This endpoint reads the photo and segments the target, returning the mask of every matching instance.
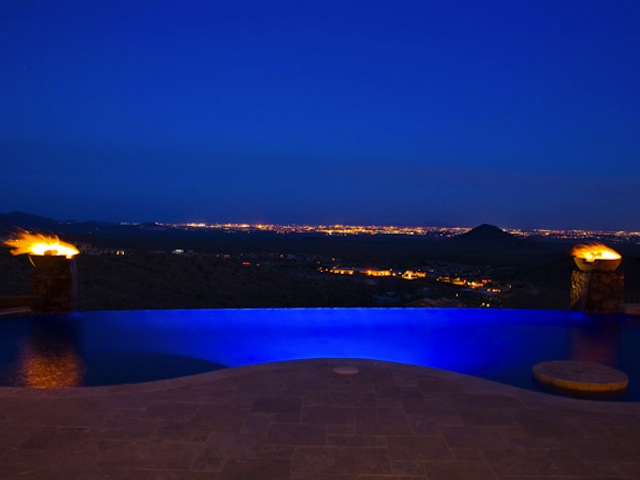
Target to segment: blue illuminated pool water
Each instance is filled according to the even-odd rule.
[[[168,378],[218,369],[282,360],[337,357],[385,360],[440,368],[473,375],[527,388],[536,388],[531,378],[531,366],[540,361],[570,359],[600,362],[625,371],[630,376],[630,387],[624,399],[640,401],[640,318],[620,315],[594,316],[564,311],[444,309],[231,309],[227,310],[185,310],[86,312],[67,315],[25,317],[0,320],[0,384],[32,386],[120,384]]]

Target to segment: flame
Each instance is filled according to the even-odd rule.
[[[69,259],[78,254],[79,250],[73,245],[62,241],[55,235],[49,236],[41,234],[32,234],[28,232],[20,232],[17,237],[5,241],[5,246],[12,247],[11,254],[13,255],[28,254],[41,256],[45,255],[56,256],[64,256]]]
[[[599,243],[594,243],[590,244],[579,244],[574,246],[571,253],[575,257],[584,259],[587,262],[594,262],[597,260],[617,260],[622,258],[619,253],[603,244]]]

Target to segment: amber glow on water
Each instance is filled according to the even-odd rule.
[[[53,352],[49,350],[39,348],[33,344],[28,344],[23,346],[20,357],[18,383],[23,386],[37,388],[55,388],[81,386],[85,368],[81,358],[72,348],[63,348]]]

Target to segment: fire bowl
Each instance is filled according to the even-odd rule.
[[[596,271],[601,272],[612,272],[616,270],[620,265],[622,260],[621,258],[615,259],[597,259],[590,262],[583,258],[575,257],[574,256],[574,260],[579,269],[584,272]]]
[[[60,255],[29,255],[29,258],[33,266],[39,269],[46,270],[55,269],[68,266],[72,259],[68,259],[64,256]]]

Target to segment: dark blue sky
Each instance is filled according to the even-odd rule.
[[[67,1],[8,0],[0,3],[0,212],[20,210],[62,219],[327,223],[331,222],[409,224],[440,222],[463,226],[491,223],[506,227],[562,227],[640,230],[640,2],[635,0],[369,1]]]

